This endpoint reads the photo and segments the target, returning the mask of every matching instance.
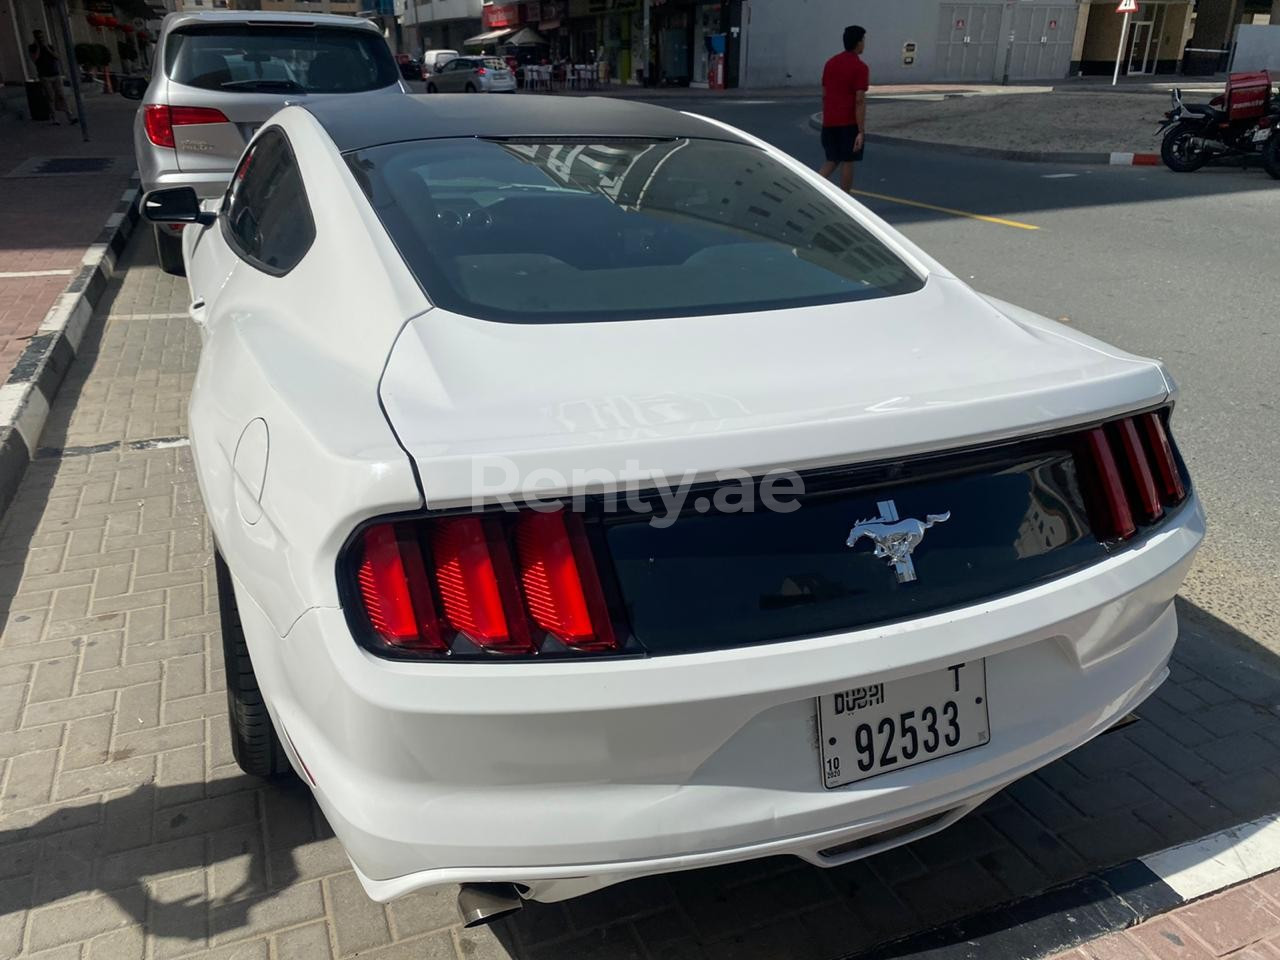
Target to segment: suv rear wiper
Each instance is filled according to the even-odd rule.
[[[288,79],[262,79],[249,79],[223,82],[220,86],[225,89],[281,90],[307,94],[307,89],[296,81]]]

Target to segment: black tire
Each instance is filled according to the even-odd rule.
[[[1184,123],[1178,123],[1167,132],[1161,144],[1161,158],[1167,167],[1176,172],[1192,172],[1202,167],[1207,161],[1207,155],[1203,152],[1193,153],[1188,150],[1189,141],[1200,134],[1194,126]]]
[[[280,742],[259,688],[242,627],[229,570],[221,555],[215,552],[214,556],[226,678],[229,724],[234,758],[245,774],[265,778],[285,778],[293,775],[293,770]]]
[[[476,93],[477,89],[474,84],[468,83],[465,88],[465,93]]]
[[[1262,151],[1262,162],[1265,170],[1272,178],[1280,180],[1280,133],[1272,133]]]
[[[438,92],[437,86],[433,83],[428,83],[426,89],[427,93],[434,94]]]
[[[176,276],[185,276],[185,268],[182,255],[181,237],[172,235],[168,230],[156,224],[154,228],[155,242],[159,264],[162,270],[168,274]]]

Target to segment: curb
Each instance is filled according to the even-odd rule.
[[[968,156],[1024,162],[1035,162],[1068,164],[1157,166],[1162,162],[1159,153],[1131,152],[1068,152],[1011,150],[927,141],[869,133],[866,138],[870,142],[896,146],[905,146]],[[821,113],[815,113],[809,119],[810,128],[821,131]]]
[[[1038,960],[1083,945],[1102,936],[1124,930],[1189,903],[1280,868],[1280,814],[1274,814],[1087,875],[1063,886],[844,958],[848,960],[907,960],[914,957],[931,960],[975,960],[992,957]]]
[[[139,217],[139,189],[136,174],[93,243],[86,250],[79,270],[55,302],[23,350],[6,382],[0,386],[0,515],[6,509],[16,493],[27,467],[33,458],[52,403],[80,347],[89,320],[115,272],[117,260]]]

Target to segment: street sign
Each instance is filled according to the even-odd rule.
[[[1138,12],[1138,4],[1137,0],[1122,0],[1116,10],[1117,13],[1128,14]]]

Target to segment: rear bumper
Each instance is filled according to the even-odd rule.
[[[316,780],[315,795],[373,897],[382,900],[438,883],[490,880],[524,882],[539,899],[556,899],[636,876],[789,852],[819,865],[834,865],[941,828],[1011,781],[1082,744],[1142,700],[1163,680],[1177,630],[1172,601],[1204,531],[1203,513],[1193,499],[1156,535],[1088,569],[1033,589],[949,613],[838,635],[702,654],[587,663],[417,665],[376,660],[353,644],[340,609],[312,609],[281,639],[242,596],[242,611],[253,657],[272,712]],[[986,656],[992,740],[982,747],[834,790],[822,787],[813,698],[856,680],[888,680]],[[869,836],[868,844],[838,852],[830,849]]]

